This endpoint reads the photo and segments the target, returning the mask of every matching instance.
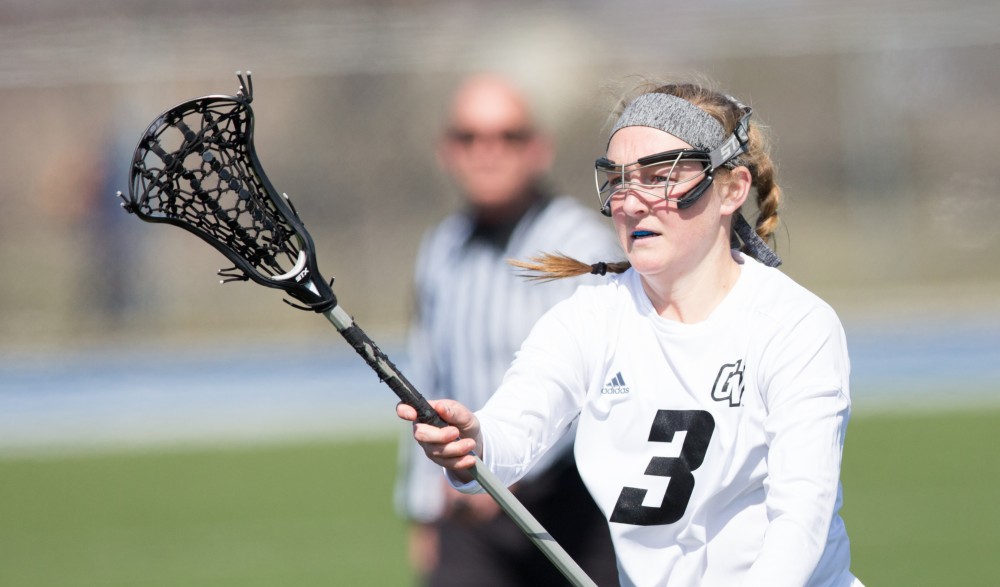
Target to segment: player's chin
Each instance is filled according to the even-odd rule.
[[[638,270],[641,267],[652,264],[657,265],[661,264],[667,252],[662,246],[663,242],[653,242],[650,240],[644,240],[640,242],[629,242],[630,246],[626,250],[626,254],[630,264]]]

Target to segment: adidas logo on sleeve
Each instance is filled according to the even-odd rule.
[[[630,388],[626,385],[621,373],[619,371],[611,380],[606,383],[601,391],[602,395],[621,395],[630,393]]]

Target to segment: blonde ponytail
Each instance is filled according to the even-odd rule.
[[[534,257],[529,261],[523,261],[515,259],[508,259],[508,264],[522,270],[521,275],[530,280],[543,282],[589,274],[602,275],[609,273],[622,273],[631,267],[628,261],[610,262],[599,261],[593,264],[588,264],[568,256],[560,254],[545,253]]]

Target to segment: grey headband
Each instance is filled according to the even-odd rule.
[[[644,126],[661,130],[678,138],[691,145],[695,149],[711,151],[719,147],[726,138],[725,130],[720,122],[705,111],[684,99],[672,95],[660,93],[647,93],[639,96],[627,106],[613,128],[609,140],[620,129],[631,126]]]

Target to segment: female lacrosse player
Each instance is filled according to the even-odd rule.
[[[666,84],[640,95],[628,104],[613,127],[605,155],[595,164],[602,210],[611,217],[629,262],[587,264],[551,254],[523,267],[541,271],[540,278],[611,272],[606,284],[582,287],[538,321],[492,399],[477,413],[450,399],[433,403],[449,427],[414,425],[414,437],[461,491],[478,491],[468,472],[474,451],[506,484],[517,481],[575,420],[579,420],[575,448],[580,474],[609,522],[623,586],[860,586],[850,571],[849,541],[838,511],[841,505],[840,464],[850,408],[848,359],[843,328],[832,308],[774,268],[780,261],[764,242],[775,230],[780,192],[761,132],[750,119],[751,109],[726,96],[691,84]],[[760,213],[754,232],[740,211],[753,191]],[[398,416],[414,421],[414,409],[400,404]]]

